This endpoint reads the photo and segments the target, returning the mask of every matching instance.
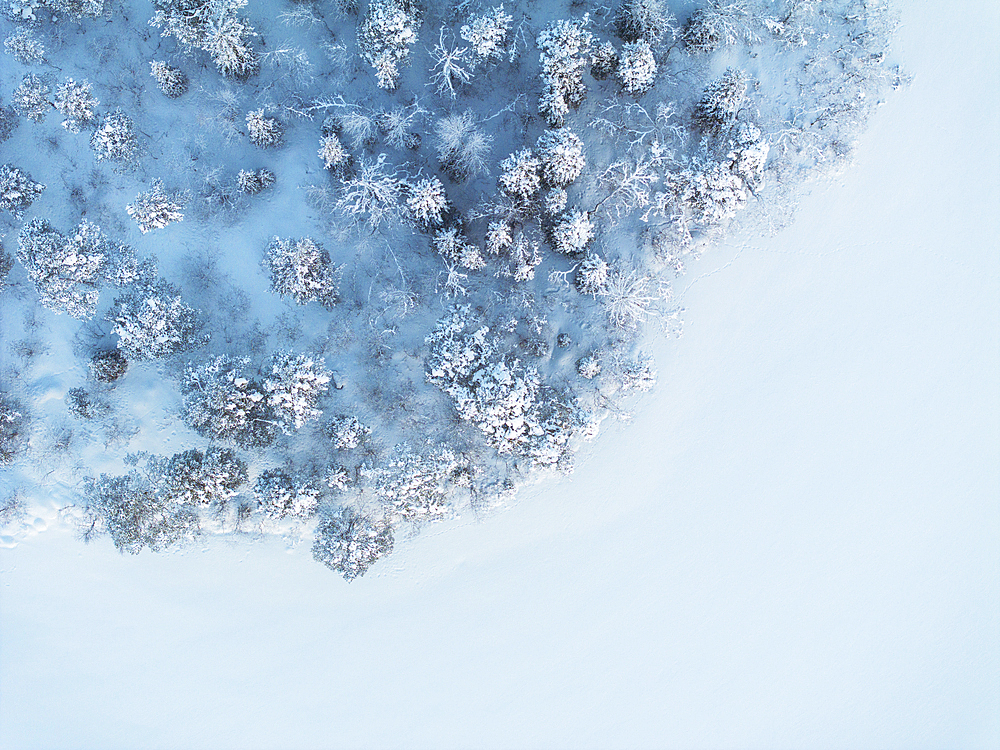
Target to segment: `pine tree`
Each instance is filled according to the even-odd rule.
[[[426,178],[409,187],[409,194],[406,201],[407,211],[411,219],[421,227],[433,228],[441,225],[448,210],[448,204],[444,187],[440,180],[436,177]]]
[[[362,55],[374,69],[379,87],[388,90],[395,89],[399,76],[399,66],[409,55],[411,46],[417,41],[417,31],[421,22],[416,5],[410,0],[372,0],[365,17],[358,29],[358,44]]]
[[[39,123],[43,121],[46,115],[51,109],[53,105],[48,99],[50,88],[43,78],[34,74],[28,74],[23,77],[22,82],[13,93],[12,103],[16,112],[32,122]]]
[[[274,118],[264,116],[265,109],[261,108],[247,113],[246,120],[249,137],[252,143],[262,148],[271,148],[279,146],[282,142],[284,131],[280,123]]]
[[[287,294],[298,304],[303,305],[315,300],[329,309],[333,307],[339,299],[338,286],[338,269],[332,264],[328,252],[311,238],[285,239],[275,237],[268,247],[264,263],[270,274],[272,291],[278,294]]]
[[[644,38],[636,42],[623,45],[617,71],[617,77],[624,90],[632,94],[641,95],[651,88],[656,78],[657,68],[652,50],[648,42]]]
[[[595,228],[587,213],[578,210],[574,210],[564,215],[555,225],[551,231],[553,247],[559,252],[573,256],[580,256],[594,237]]]
[[[72,133],[79,133],[82,127],[89,126],[94,120],[94,107],[100,102],[91,97],[91,84],[86,81],[78,84],[72,78],[68,78],[65,82],[56,88],[53,105],[66,119],[62,122],[62,126]]]
[[[189,196],[185,194],[169,194],[164,191],[162,180],[155,180],[151,190],[139,193],[134,203],[125,206],[127,213],[135,220],[143,234],[155,229],[163,228],[173,222],[181,221],[183,217],[183,208]]]
[[[170,66],[166,63],[161,61],[150,61],[151,73],[161,91],[170,98],[178,98],[187,91],[189,84],[188,76],[181,70]]]
[[[16,219],[20,219],[24,213],[41,194],[46,186],[31,179],[29,175],[22,170],[9,164],[0,165],[0,208],[7,211]]]
[[[4,41],[4,47],[7,54],[11,54],[17,61],[23,64],[42,64],[46,63],[44,45],[31,31],[25,28],[21,29],[7,37]]]
[[[91,137],[91,145],[99,161],[114,161],[126,166],[133,163],[139,154],[139,146],[135,133],[133,120],[119,109],[106,115]]]
[[[738,114],[746,99],[747,88],[750,80],[749,75],[730,67],[721,77],[707,86],[703,95],[695,107],[694,118],[697,124],[709,133],[717,134],[729,128],[736,120]]]
[[[530,200],[539,190],[541,186],[541,162],[535,157],[530,149],[522,149],[506,158],[500,165],[501,173],[499,180],[499,185],[502,191],[512,198],[524,202]]]
[[[541,176],[545,183],[553,187],[564,188],[577,179],[585,166],[585,159],[583,153],[583,143],[580,138],[565,128],[547,130],[538,139],[537,148],[541,164]]]
[[[287,435],[298,429],[306,423],[320,417],[322,413],[317,405],[320,397],[328,390],[332,375],[325,368],[323,360],[287,352],[279,352],[274,357],[267,377],[264,382],[264,386],[281,428]]]
[[[346,149],[344,148],[336,134],[331,133],[322,137],[320,141],[320,147],[318,151],[318,155],[323,162],[326,169],[331,170],[336,170],[344,167],[349,163],[350,156]]]
[[[191,349],[205,341],[199,333],[201,327],[198,312],[184,303],[177,288],[163,280],[156,280],[151,283],[126,292],[116,299],[107,315],[107,319],[114,324],[111,333],[118,337],[118,346],[130,360],[156,359]]]
[[[379,559],[393,550],[393,532],[390,524],[362,514],[348,506],[321,523],[317,529],[312,551],[314,559],[342,575],[348,582],[362,575]]]

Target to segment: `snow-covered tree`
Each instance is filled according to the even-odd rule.
[[[99,291],[108,263],[111,245],[98,227],[85,219],[72,236],[66,237],[52,227],[47,220],[35,218],[23,227],[19,234],[18,258],[34,284],[42,304],[55,312],[65,312],[78,319],[88,319],[94,314],[99,298]]]
[[[106,15],[106,7],[105,0],[44,0],[44,4],[57,14],[71,18],[76,21],[80,21],[86,18],[93,19],[101,18]]]
[[[239,190],[244,193],[250,195],[255,195],[269,188],[274,183],[275,179],[274,173],[266,169],[260,169],[258,170],[240,170],[237,177],[237,185]]]
[[[203,47],[211,56],[221,74],[240,81],[244,81],[258,73],[260,61],[258,56],[251,45],[251,39],[257,34],[246,20],[232,12],[215,18],[208,26],[208,34]]]
[[[543,199],[544,212],[549,216],[557,216],[565,211],[568,203],[568,194],[566,190],[562,188],[552,188],[545,192]]]
[[[99,161],[113,161],[125,165],[131,164],[139,154],[139,145],[137,140],[133,121],[119,109],[106,115],[91,137],[91,146],[95,153],[96,157]]]
[[[510,249],[513,243],[513,233],[512,228],[509,222],[494,221],[489,223],[485,238],[485,249],[488,254],[496,256],[504,254]]]
[[[164,189],[162,181],[154,180],[151,190],[139,193],[134,202],[126,206],[126,210],[129,216],[135,220],[143,234],[155,229],[163,228],[173,222],[181,221],[183,217],[183,208],[189,197],[187,193],[167,193]]]
[[[340,140],[336,134],[331,133],[320,138],[320,146],[317,153],[319,157],[323,162],[326,169],[331,170],[336,170],[341,169],[349,164],[350,155],[341,143]]]
[[[418,119],[428,113],[416,101],[414,104],[404,107],[397,107],[381,111],[375,119],[379,131],[389,146],[398,149],[416,150],[422,142],[422,138],[416,124]]]
[[[330,437],[334,447],[339,450],[349,450],[359,447],[371,434],[371,428],[360,422],[357,417],[346,415],[338,415],[327,425],[327,433]]]
[[[433,228],[441,225],[449,208],[445,192],[444,186],[437,177],[422,179],[409,186],[406,202],[407,212],[411,219],[421,227]]]
[[[590,295],[595,297],[607,291],[609,268],[608,264],[598,255],[591,253],[579,265],[575,279],[575,286],[580,293]]]
[[[421,19],[416,3],[411,0],[371,0],[365,17],[358,29],[358,43],[362,56],[374,68],[379,88],[395,90],[399,76],[399,66],[409,55],[411,46],[416,42]]]
[[[271,148],[279,146],[283,141],[284,129],[277,119],[265,116],[265,110],[262,108],[248,113],[246,117],[247,130],[251,142],[262,148]]]
[[[88,541],[101,532],[108,533],[119,552],[137,554],[146,546],[155,551],[161,551],[193,537],[201,531],[196,509],[172,502],[170,498],[159,493],[151,480],[136,469],[122,476],[103,474],[97,479],[90,479],[86,485],[86,513],[83,529],[83,538]]]
[[[750,80],[749,76],[740,70],[729,67],[721,77],[707,86],[701,98],[696,105],[694,115],[695,122],[708,133],[718,133],[729,128],[736,120],[738,114],[746,99],[747,88]]]
[[[77,84],[72,78],[68,78],[64,83],[56,87],[53,104],[58,111],[66,118],[62,123],[63,127],[74,133],[79,133],[82,128],[91,125],[95,118],[94,107],[100,102],[91,96],[91,84],[86,81]]]
[[[579,177],[586,163],[583,151],[583,143],[580,138],[566,128],[545,131],[539,138],[536,145],[541,164],[541,176],[545,183],[553,187],[565,188]]]
[[[454,226],[439,230],[435,234],[432,243],[435,249],[446,261],[450,265],[459,266],[473,271],[482,269],[486,264],[484,259],[478,247],[470,243],[458,227]]]
[[[760,128],[750,122],[743,122],[738,125],[735,135],[730,144],[730,149],[727,155],[728,167],[732,173],[742,179],[749,189],[755,190],[759,187],[763,179],[764,171],[770,151],[770,147]]]
[[[539,190],[541,186],[541,162],[530,149],[523,149],[507,157],[500,165],[501,173],[498,181],[500,189],[511,198],[523,202],[529,201]]]
[[[472,66],[469,57],[469,47],[457,47],[453,42],[449,43],[445,38],[446,28],[442,26],[439,33],[439,39],[431,53],[431,57],[434,64],[431,69],[429,85],[434,85],[439,96],[456,97],[458,87],[469,82],[472,77]]]
[[[383,221],[397,215],[400,209],[400,202],[405,183],[400,170],[389,171],[385,154],[380,154],[376,161],[362,160],[356,171],[350,178],[343,181],[335,205],[336,210],[349,217],[366,217],[367,222],[372,230],[377,229]]]
[[[169,458],[154,458],[149,460],[148,473],[155,478],[155,492],[169,505],[201,507],[224,504],[235,495],[248,478],[247,463],[230,449],[214,446],[203,451],[192,449],[175,454]]]
[[[19,62],[23,64],[42,64],[46,62],[44,45],[29,29],[21,28],[4,40],[4,46],[6,53],[11,55]]]
[[[199,334],[201,327],[198,312],[184,303],[177,288],[162,279],[157,280],[124,293],[115,300],[107,316],[108,321],[114,324],[111,332],[118,337],[118,346],[130,360],[157,359],[190,349],[202,343],[204,339]]]
[[[502,4],[483,13],[472,17],[468,25],[463,25],[460,30],[461,38],[470,44],[474,64],[488,62],[503,57],[504,49],[512,20],[511,16],[505,12]]]
[[[53,106],[47,97],[51,90],[43,78],[34,74],[27,74],[23,78],[21,83],[13,93],[12,104],[17,113],[33,122],[40,123]]]
[[[506,255],[497,272],[498,276],[511,278],[516,282],[523,282],[532,280],[535,274],[535,270],[542,260],[538,242],[526,236],[524,232],[518,232],[511,241],[507,250]]]
[[[0,391],[0,466],[12,463],[21,453],[27,438],[27,419],[25,411],[21,404],[12,397]]]
[[[459,182],[472,178],[487,171],[486,158],[489,152],[492,138],[484,133],[475,125],[475,117],[471,111],[467,111],[462,114],[453,114],[442,118],[436,123],[437,148],[441,166],[454,181]]]
[[[32,180],[30,176],[22,170],[9,164],[0,165],[0,208],[7,211],[16,219],[20,219],[24,213],[41,194],[46,186]]]
[[[275,414],[263,384],[247,375],[248,359],[236,359],[222,355],[199,367],[188,367],[181,385],[184,396],[184,421],[201,434],[213,440],[229,440],[246,449],[262,448],[274,441],[277,424]]]
[[[318,526],[312,549],[314,559],[342,575],[348,582],[363,575],[375,561],[393,551],[393,530],[389,523],[360,513],[348,505],[325,520]]]
[[[740,39],[752,38],[753,33],[750,27],[751,14],[748,0],[707,0],[705,6],[695,10],[684,26],[681,36],[685,49],[694,53],[711,53],[723,46],[735,45]]]
[[[641,95],[650,89],[655,81],[657,71],[657,67],[651,47],[645,39],[641,39],[636,42],[623,44],[617,70],[617,77],[624,90],[632,94]]]
[[[288,294],[298,305],[316,301],[328,308],[332,308],[339,299],[338,284],[339,269],[332,264],[328,252],[311,238],[285,239],[275,237],[268,246],[264,263],[270,274],[272,291],[278,294]]]
[[[586,28],[589,23],[589,13],[574,21],[558,20],[545,27],[536,38],[536,44],[540,51],[542,93],[539,103],[539,111],[552,127],[562,127],[568,112],[581,104],[586,95],[583,73],[593,62],[594,37]]]
[[[602,368],[600,361],[594,354],[588,354],[578,360],[576,365],[577,373],[582,377],[588,380],[595,378],[601,374]]]
[[[254,492],[260,507],[268,517],[278,519],[291,517],[296,518],[303,518],[313,515],[319,502],[319,491],[306,482],[297,481],[281,469],[268,469],[261,473],[254,485]]]
[[[10,138],[14,131],[20,124],[17,114],[13,107],[5,106],[0,105],[0,143],[4,142]]]
[[[91,359],[89,363],[89,370],[96,381],[104,383],[112,383],[124,375],[128,367],[128,361],[118,348],[98,351]]]
[[[662,48],[674,39],[677,31],[676,21],[671,13],[666,0],[624,0],[619,7],[615,20],[617,32],[625,42],[647,41],[654,49]]]
[[[466,467],[466,463],[447,447],[432,446],[420,453],[405,443],[396,447],[392,456],[381,466],[363,471],[366,476],[373,480],[376,495],[382,502],[390,516],[399,520],[417,523],[425,523],[446,517],[451,511],[449,499],[450,489],[461,481]]]
[[[660,299],[651,289],[651,278],[646,274],[638,270],[618,267],[609,271],[606,285],[599,295],[606,309],[610,322],[618,329],[634,329],[651,314],[654,304]]]
[[[320,397],[328,390],[332,374],[325,368],[323,360],[289,352],[278,352],[274,357],[264,384],[270,404],[274,410],[281,428],[288,435],[310,421],[319,418],[322,413],[317,405]]]
[[[618,53],[613,45],[609,42],[605,42],[596,48],[593,55],[593,60],[591,68],[591,75],[597,80],[604,80],[616,71],[619,63]]]
[[[552,245],[557,251],[574,257],[582,255],[594,237],[595,227],[588,214],[579,210],[573,210],[563,215],[551,230]]]
[[[259,71],[259,59],[251,46],[251,38],[256,35],[252,28],[238,12],[248,0],[153,0],[155,11],[149,25],[161,28],[163,36],[173,36],[185,47],[205,50],[211,55],[221,73],[239,80],[245,80]]]
[[[187,91],[189,84],[188,76],[181,70],[161,61],[150,61],[151,73],[161,91],[169,98],[178,98]]]
[[[2,291],[7,280],[8,275],[13,267],[13,257],[5,251],[0,244],[0,291]]]

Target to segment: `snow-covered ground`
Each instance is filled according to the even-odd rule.
[[[630,424],[586,450],[572,479],[528,489],[511,510],[480,524],[467,520],[430,528],[350,585],[312,561],[306,546],[287,554],[278,542],[236,546],[221,540],[173,554],[121,557],[106,540],[85,547],[60,527],[0,551],[0,748],[648,747],[810,747],[991,748],[1000,744],[1000,313],[998,109],[1000,12],[991,0],[948,3],[905,1],[898,53],[916,79],[881,108],[848,173],[804,200],[794,225],[777,237],[733,244],[705,256],[678,285],[689,320],[684,338],[654,345],[661,383]]]

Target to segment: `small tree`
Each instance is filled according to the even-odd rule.
[[[186,423],[201,434],[213,440],[229,440],[246,449],[262,448],[274,441],[277,423],[276,417],[263,384],[245,374],[245,368],[250,362],[246,359],[234,359],[223,355],[198,368],[189,367],[182,382],[184,397],[183,417]]]
[[[442,26],[439,33],[439,40],[431,53],[433,64],[430,77],[429,85],[435,85],[438,95],[456,98],[456,88],[469,82],[472,77],[472,66],[468,59],[469,47],[456,47],[454,43],[449,44],[445,39],[445,27]]]
[[[26,441],[27,419],[23,407],[14,399],[8,395],[0,392],[0,466],[10,464],[16,459],[22,450]]]
[[[130,360],[156,359],[194,348],[205,340],[199,334],[201,325],[197,311],[185,304],[174,286],[161,279],[127,292],[116,298],[106,318],[113,323],[112,334],[118,336],[118,346]]]
[[[523,202],[529,201],[539,190],[541,186],[541,162],[535,157],[530,149],[522,149],[506,158],[500,165],[501,174],[498,180],[500,189],[511,198]]]
[[[238,489],[248,480],[247,464],[229,448],[209,447],[204,452],[194,449],[175,454],[168,459],[163,458],[151,459],[148,467],[150,474],[156,478],[156,493],[171,505],[202,507],[213,505],[223,505],[237,494]]]
[[[44,44],[28,29],[22,28],[4,40],[4,47],[7,54],[11,54],[17,61],[25,65],[34,64],[42,64],[46,63]]]
[[[594,236],[595,228],[587,213],[578,210],[574,210],[564,215],[552,230],[552,244],[557,251],[574,257],[582,255]]]
[[[462,26],[460,32],[462,39],[470,43],[471,50],[474,56],[474,63],[484,63],[503,57],[504,48],[512,20],[511,16],[505,13],[502,4],[470,19],[470,24]]]
[[[274,173],[266,169],[261,169],[257,170],[240,170],[237,177],[237,185],[240,191],[249,195],[255,195],[269,188],[274,183],[275,179]]]
[[[676,21],[671,13],[666,0],[625,0],[619,7],[615,21],[619,36],[626,42],[646,41],[655,49],[661,48],[673,40],[677,32]]]
[[[386,162],[386,155],[381,153],[375,161],[362,161],[357,170],[349,179],[343,181],[335,206],[337,210],[348,216],[359,217],[365,216],[371,229],[376,230],[384,220],[398,215],[403,188],[405,183],[399,170],[390,172]]]
[[[133,120],[119,109],[106,115],[91,137],[91,145],[98,161],[113,161],[126,166],[134,162],[139,152],[139,146],[135,133]]]
[[[592,253],[579,264],[575,279],[575,286],[580,293],[596,297],[606,292],[609,278],[609,265],[599,256]]]
[[[315,511],[319,500],[319,492],[307,482],[297,482],[284,471],[277,469],[268,469],[261,473],[254,486],[254,492],[263,511],[271,518],[279,519],[291,517],[300,518],[310,517]]]
[[[583,143],[580,138],[565,128],[547,130],[538,139],[537,148],[541,162],[541,178],[551,187],[565,188],[579,177],[586,163],[583,152]]]
[[[433,239],[433,245],[435,249],[446,261],[450,265],[456,265],[472,270],[480,270],[486,265],[481,253],[477,247],[469,242],[458,227],[449,227],[436,232]]]
[[[135,220],[143,234],[155,229],[163,228],[173,222],[181,221],[183,217],[183,207],[189,196],[185,194],[169,194],[164,190],[162,181],[155,179],[151,190],[139,193],[134,203],[125,206],[127,213]]]
[[[161,91],[169,98],[178,98],[186,92],[189,86],[188,76],[181,70],[161,61],[150,61],[151,73]]]
[[[348,582],[363,575],[375,561],[393,551],[393,529],[388,523],[363,514],[348,506],[322,522],[317,529],[312,551],[314,559],[342,575]]]
[[[748,75],[736,69],[729,68],[721,77],[707,86],[703,95],[696,105],[694,115],[695,122],[708,133],[717,134],[731,127],[735,122],[738,114],[746,99],[747,88],[750,80]]]
[[[91,358],[89,366],[92,376],[98,381],[104,383],[112,383],[124,375],[128,367],[128,361],[119,349],[101,350]]]
[[[538,34],[536,44],[540,51],[542,91],[539,103],[539,111],[552,127],[562,127],[568,112],[581,104],[586,95],[586,88],[583,82],[583,72],[593,63],[594,37],[586,28],[589,23],[589,14],[585,14],[583,18],[575,21],[559,20],[550,24]]]
[[[591,68],[591,75],[598,80],[604,80],[610,75],[616,72],[619,62],[618,54],[613,45],[609,42],[605,42],[596,49],[593,56],[593,62]]]
[[[487,171],[486,156],[488,155],[492,139],[476,127],[473,112],[467,111],[462,114],[453,114],[439,119],[436,126],[437,146],[441,166],[452,180],[459,182],[472,178]]]
[[[412,220],[420,226],[426,228],[433,228],[442,225],[444,217],[448,210],[448,204],[445,192],[444,186],[438,178],[434,177],[423,179],[409,187],[409,194],[406,201],[407,212]]]
[[[350,155],[341,143],[336,134],[331,133],[322,137],[320,141],[320,147],[318,151],[318,155],[323,162],[326,169],[331,170],[337,170],[347,166],[349,162]]]
[[[345,415],[339,415],[333,419],[327,427],[327,432],[336,450],[350,450],[359,447],[371,434],[371,428],[363,424],[356,417]]]
[[[55,89],[54,106],[66,119],[62,122],[62,126],[72,133],[79,133],[81,128],[91,125],[94,120],[94,108],[99,102],[91,96],[91,84],[86,81],[78,84],[71,77]]]
[[[693,13],[684,26],[681,36],[685,49],[690,52],[704,54],[713,52],[721,47],[735,44],[742,38],[751,38],[750,21],[751,15],[748,0],[707,0],[707,4]]]
[[[33,181],[29,175],[20,169],[8,164],[0,166],[0,207],[8,212],[16,219],[20,219],[24,213],[41,194],[47,186]]]
[[[248,134],[252,143],[262,148],[271,148],[279,146],[283,141],[284,129],[276,118],[264,116],[265,109],[261,108],[247,113],[246,120]]]
[[[34,74],[24,75],[22,82],[13,93],[12,104],[17,113],[33,122],[40,123],[53,106],[48,97],[50,89],[44,79]]]
[[[286,434],[290,434],[308,422],[318,418],[323,413],[317,406],[319,398],[328,390],[331,379],[331,373],[325,369],[323,359],[316,360],[305,355],[296,355],[290,352],[283,352],[275,355],[267,378],[263,384],[268,393],[270,406],[274,409],[281,428]]]
[[[339,299],[338,286],[338,269],[331,262],[328,252],[310,238],[286,239],[275,237],[268,247],[264,262],[270,273],[272,291],[278,294],[288,294],[298,305],[316,301],[329,309],[333,307]]]

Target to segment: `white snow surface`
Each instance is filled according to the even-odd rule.
[[[85,547],[61,526],[0,551],[0,748],[47,748],[996,748],[1000,743],[1000,315],[998,107],[1000,11],[991,0],[944,3],[909,0],[896,48],[916,79],[883,107],[858,150],[855,168],[804,200],[794,225],[775,238],[734,242],[700,259],[679,286],[689,326],[681,340],[651,343],[660,381],[633,420],[585,451],[572,478],[524,490],[513,508],[480,524],[467,519],[431,527],[350,585],[312,560],[306,545],[287,553],[278,540],[251,546],[214,539],[174,554],[120,556],[106,539]]]

